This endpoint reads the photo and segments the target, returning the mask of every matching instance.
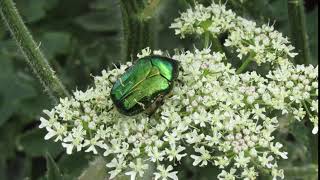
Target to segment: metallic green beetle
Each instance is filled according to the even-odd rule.
[[[119,112],[125,115],[130,116],[135,115],[144,111],[150,114],[153,113],[162,101],[163,99],[172,89],[174,80],[178,77],[178,61],[166,57],[158,56],[148,56],[140,59],[123,74],[120,76],[113,86],[111,90],[111,97],[114,104]]]

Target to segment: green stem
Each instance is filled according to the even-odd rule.
[[[314,128],[312,123],[310,121],[310,126],[307,127],[310,129],[310,132],[308,136],[309,136],[310,141],[310,145],[309,149],[310,147],[311,157],[312,163],[317,164],[318,164],[318,135],[315,135],[311,133],[313,129]],[[307,113],[309,118],[313,117],[312,116],[312,115],[308,106],[306,102],[307,101],[302,101],[302,103]]]
[[[154,15],[157,8],[160,3],[161,0],[150,0],[148,4],[144,7],[140,13],[139,18],[142,20],[146,20],[150,19]]]
[[[61,97],[69,96],[65,88],[57,77],[44,56],[40,50],[38,45],[34,41],[32,36],[24,24],[22,19],[17,10],[12,0],[0,0],[0,13],[17,44],[25,57],[26,60],[32,69],[34,73],[39,79],[46,91],[55,102]]]
[[[288,5],[288,15],[290,27],[290,37],[293,44],[296,48],[299,54],[297,55],[296,59],[296,63],[301,64],[306,64],[310,63],[310,58],[311,58],[310,54],[310,50],[308,46],[308,37],[306,27],[306,21],[303,3],[303,0],[289,0],[287,1]]]
[[[153,1],[146,2],[139,0],[119,0],[122,14],[123,28],[123,47],[122,53],[125,60],[129,60],[140,52],[140,50],[146,47],[154,48],[154,38],[155,34],[154,29],[154,25],[150,19],[154,13],[157,6],[160,1],[156,0],[151,0]]]
[[[312,116],[310,111],[305,101],[302,101],[302,103],[309,117],[311,117]]]
[[[238,74],[242,73],[245,69],[246,71],[246,69],[248,66],[252,61],[252,59],[250,55],[247,59],[246,57],[246,59],[236,72]]]
[[[205,34],[204,32],[204,38],[203,40],[204,48],[209,48],[210,44],[211,46],[211,50],[216,52],[220,52],[224,53],[223,47],[221,43],[218,38],[219,37],[214,37],[210,32],[206,32]]]
[[[208,48],[209,47],[210,39],[210,35],[212,35],[208,32],[207,31],[204,35],[204,48]]]

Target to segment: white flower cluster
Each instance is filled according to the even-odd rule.
[[[173,22],[170,28],[175,29],[175,33],[183,38],[187,35],[192,34],[196,34],[201,35],[205,33],[209,33],[213,35],[213,37],[217,37],[221,34],[227,32],[228,36],[225,41],[224,46],[233,48],[236,52],[238,57],[243,60],[248,58],[260,65],[268,62],[272,64],[281,64],[288,61],[287,59],[295,57],[296,53],[293,52],[294,48],[285,36],[284,38],[281,32],[274,30],[273,26],[267,25],[257,26],[255,22],[240,17],[230,10],[226,9],[225,5],[221,5],[213,3],[209,8],[197,3],[194,9],[189,9]]]
[[[318,66],[315,67],[311,65],[306,66],[302,65],[293,66],[291,63],[286,66],[282,66],[273,71],[269,72],[268,76],[266,77],[272,80],[268,85],[267,89],[272,93],[268,94],[263,94],[263,101],[266,105],[271,106],[279,110],[284,114],[288,113],[293,115],[296,120],[300,121],[307,116],[310,121],[314,124],[314,128],[312,132],[314,134],[318,134],[318,70]]]
[[[165,103],[157,111],[153,116],[149,117],[143,113],[132,117],[122,115],[115,110],[110,95],[110,91],[118,76],[124,72],[132,63],[123,64],[120,68],[102,72],[102,76],[95,77],[95,87],[84,92],[76,91],[71,99],[61,99],[60,103],[50,111],[44,110],[48,117],[42,118],[40,128],[46,128],[48,132],[45,139],[55,138],[56,141],[61,141],[69,155],[75,150],[83,150],[97,154],[98,152],[113,159],[105,166],[111,169],[110,174],[111,179],[121,174],[130,176],[131,180],[138,179],[150,168],[150,164],[156,164],[155,179],[169,179],[178,180],[177,173],[174,169],[183,158],[192,158],[194,166],[216,166],[222,170],[217,179],[244,179],[249,180],[256,179],[259,169],[265,169],[276,179],[277,177],[284,178],[283,170],[278,168],[277,159],[287,159],[287,153],[281,150],[282,144],[275,142],[272,133],[278,128],[278,116],[272,112],[292,113],[297,120],[303,119],[307,112],[311,114],[307,116],[317,126],[318,122],[316,113],[318,112],[317,101],[317,68],[301,66],[295,67],[291,65],[274,70],[266,77],[262,77],[254,72],[242,74],[236,74],[234,68],[228,63],[224,54],[218,53],[211,53],[209,49],[182,52],[171,57],[180,62],[181,70],[179,78],[174,87],[172,97],[165,99]],[[151,54],[150,49],[146,49],[138,56],[142,57]],[[186,148],[193,149],[193,153],[187,153]],[[162,54],[158,50],[155,54]],[[300,104],[306,102],[305,106]]]

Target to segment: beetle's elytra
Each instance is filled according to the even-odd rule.
[[[153,55],[141,58],[124,73],[118,79],[113,86],[111,92],[111,97],[114,104],[120,113],[130,116],[135,115],[142,112],[146,110],[150,111],[150,107],[157,108],[153,105],[156,103],[159,104],[159,100],[161,101],[165,95],[167,95],[171,90],[173,86],[173,81],[177,78],[178,74],[178,61],[166,57],[158,56]]]

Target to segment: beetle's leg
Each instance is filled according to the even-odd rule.
[[[150,105],[151,106],[147,108],[145,112],[146,112],[146,115],[147,113],[150,118],[154,113],[155,113],[159,106],[158,107],[157,103],[154,103]]]
[[[140,102],[135,99],[133,100],[138,104],[145,110],[145,105],[144,104]]]
[[[174,95],[172,91],[171,91],[164,97],[172,97]],[[161,103],[161,105],[162,105],[162,104]]]
[[[158,107],[163,105],[164,103],[165,96],[166,98],[168,96],[166,96],[161,95],[158,99],[157,97],[156,104]],[[174,93],[170,94],[173,95],[173,94]]]
[[[122,86],[123,88],[124,86],[123,82],[121,78],[119,78],[120,83]]]
[[[150,107],[147,108],[146,112],[149,116],[149,117],[153,115],[156,111],[164,102],[164,97],[165,96],[161,95],[160,96],[156,98],[152,104],[151,103]]]

